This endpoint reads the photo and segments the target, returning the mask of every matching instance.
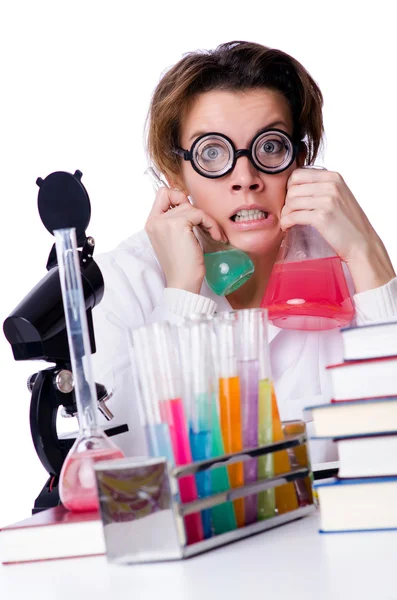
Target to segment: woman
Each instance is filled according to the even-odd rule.
[[[131,432],[115,439],[129,455],[145,452],[130,377],[125,330],[163,319],[176,322],[193,311],[206,313],[259,306],[267,285],[283,233],[296,224],[313,225],[345,263],[355,307],[357,324],[397,317],[397,278],[384,246],[340,174],[329,171],[300,168],[314,163],[322,140],[323,130],[321,91],[302,65],[285,53],[252,43],[234,42],[221,45],[214,51],[189,53],[164,75],[154,93],[148,118],[148,150],[151,161],[171,187],[159,189],[146,224],[146,231],[133,236],[111,253],[98,258],[107,285],[104,299],[94,312],[98,352],[94,358],[97,379],[113,389],[115,396],[110,407],[115,414],[117,423],[127,422]],[[338,330],[318,332],[284,330],[269,326],[272,371],[282,419],[302,418],[302,407],[328,400],[324,366],[342,360],[342,342]],[[215,240],[227,240],[234,246],[248,253],[255,265],[255,273],[247,283],[227,297],[216,296],[206,285],[203,253],[193,233],[193,226],[205,227]],[[277,148],[263,144],[263,134],[274,130],[291,144],[295,151],[281,169],[271,172],[263,166]],[[233,144],[236,151],[253,147],[255,151],[240,152],[227,164],[228,151],[233,158]],[[318,450],[314,462],[331,459],[326,449],[321,456]]]

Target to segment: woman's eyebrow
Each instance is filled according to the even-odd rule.
[[[188,141],[190,142],[192,140],[206,134],[208,132],[202,131],[197,131],[190,136]]]
[[[287,124],[283,121],[274,121],[264,126],[257,130],[256,135],[261,132],[265,129],[269,129],[282,127],[283,129],[288,130],[288,128]],[[189,143],[193,140],[203,135],[205,135],[210,132],[201,130],[195,132],[189,137],[188,141]]]
[[[257,134],[264,130],[265,129],[280,128],[280,127],[286,130],[288,130],[288,128],[287,124],[283,121],[275,121],[270,123],[265,126],[260,128],[257,132]]]

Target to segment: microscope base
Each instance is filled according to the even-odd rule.
[[[35,514],[44,510],[60,505],[61,503],[59,496],[59,492],[58,485],[59,477],[50,476],[43,488],[35,500],[33,509],[32,510],[32,514]]]

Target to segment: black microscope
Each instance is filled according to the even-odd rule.
[[[4,334],[11,346],[15,360],[44,360],[55,365],[31,375],[28,381],[28,388],[31,393],[30,416],[30,426],[32,438],[37,455],[50,476],[35,501],[32,514],[60,504],[58,485],[60,472],[64,461],[76,438],[58,437],[56,423],[58,411],[62,411],[63,416],[76,417],[77,413],[59,274],[54,243],[50,252],[47,264],[47,273],[6,319],[3,326]],[[92,314],[93,308],[101,301],[104,291],[104,282],[100,269],[93,259],[95,243],[93,237],[87,237],[85,233],[90,220],[91,212],[89,196],[81,180],[82,174],[79,170],[73,174],[60,171],[49,174],[45,179],[38,178],[36,182],[39,186],[38,203],[39,214],[44,225],[51,234],[57,229],[74,227],[76,231],[83,286],[91,350],[94,354],[96,350]],[[114,417],[105,404],[109,396],[104,386],[96,382],[97,406],[108,421]],[[128,425],[105,429],[107,435],[112,436],[128,431]]]

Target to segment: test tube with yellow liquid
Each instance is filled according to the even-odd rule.
[[[214,320],[217,335],[218,347],[219,391],[219,408],[221,429],[225,454],[243,451],[242,421],[240,387],[238,372],[236,345],[236,329],[237,317],[236,313],[231,312],[227,313],[220,313]],[[243,487],[244,483],[244,473],[243,462],[227,466],[231,488]],[[245,523],[244,504],[244,497],[233,502],[238,527],[243,527]]]
[[[291,482],[275,488],[275,496],[277,513],[282,514],[297,509],[299,504],[294,484],[295,483]],[[279,414],[276,393],[272,381],[271,386],[272,420],[273,436],[273,442],[283,441],[285,437]],[[274,468],[274,476],[291,471],[291,465],[287,450],[282,450],[273,454]]]
[[[272,384],[271,379],[270,358],[268,340],[268,315],[266,309],[261,309],[258,319],[258,420],[258,446],[269,444],[273,442]],[[258,513],[258,520],[262,520],[273,517],[276,513],[276,489],[272,488],[258,493],[257,509]],[[258,480],[270,478],[274,476],[274,454],[270,453],[258,458]]]

